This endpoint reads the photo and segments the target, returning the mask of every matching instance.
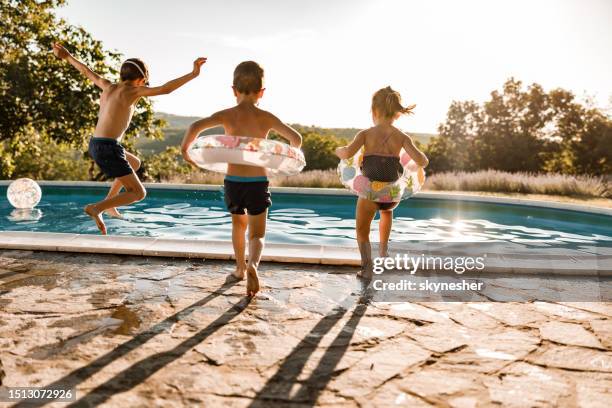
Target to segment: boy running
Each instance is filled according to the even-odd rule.
[[[232,277],[242,280],[247,274],[247,296],[254,296],[260,289],[257,270],[264,246],[267,212],[271,204],[266,168],[244,165],[228,164],[227,174],[224,181],[225,201],[232,218],[232,239],[237,265]],[[233,90],[237,103],[235,107],[220,111],[208,117],[195,122],[188,128],[182,143],[182,153],[186,161],[195,165],[189,155],[189,148],[199,134],[205,130],[217,126],[223,126],[226,135],[231,135],[266,139],[271,129],[275,130],[293,146],[300,148],[302,140],[301,135],[272,114],[257,107],[258,102],[264,93],[263,81],[264,71],[256,62],[247,61],[239,64],[234,71]],[[248,265],[245,261],[245,235],[248,226],[249,250]]]

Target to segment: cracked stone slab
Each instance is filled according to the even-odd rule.
[[[612,399],[612,375],[599,373],[579,373],[571,378],[575,384],[576,394],[576,404],[581,407],[592,408],[606,408],[610,406],[610,402]]]
[[[561,344],[597,348],[603,348],[602,344],[594,334],[586,330],[583,326],[579,324],[554,321],[549,321],[544,323],[539,326],[540,334],[541,338]]]
[[[470,337],[470,330],[462,326],[452,323],[450,324],[435,323],[427,325],[418,326],[413,329],[406,332],[406,335],[416,341],[424,348],[437,353],[443,353],[460,348],[468,344]]]
[[[499,331],[486,333],[478,332],[472,332],[472,336],[468,339],[468,346],[456,352],[446,353],[440,357],[436,364],[439,368],[450,369],[453,367],[460,367],[466,371],[473,371],[485,373],[492,373],[506,366],[510,362],[520,360],[524,358],[533,351],[537,349],[541,339],[531,332],[515,329],[505,329]]]
[[[548,345],[548,346],[534,354],[527,357],[527,361],[541,366],[552,367],[583,371],[605,372],[612,373],[612,352],[602,352],[586,348],[571,346],[566,346]]]
[[[357,397],[356,400],[361,407],[367,408],[390,407],[427,408],[436,406],[433,404],[428,402],[422,398],[409,393],[399,387],[399,381],[395,380],[392,380],[387,382],[378,388],[373,393],[363,396]]]
[[[612,349],[612,320],[604,319],[599,320],[593,320],[589,322],[591,328],[597,337],[603,345],[609,349]]]
[[[434,366],[429,366],[416,370],[408,375],[396,381],[400,389],[420,397],[424,400],[437,405],[444,405],[444,401],[448,401],[460,397],[477,396],[480,404],[484,404],[487,399],[485,389],[481,383],[485,376],[472,372],[439,369]],[[463,405],[467,402],[463,400]]]
[[[483,381],[488,390],[492,402],[506,407],[523,407],[528,406],[533,407],[537,406],[548,407],[571,406],[571,385],[566,378],[555,371],[523,363],[516,363],[503,370],[499,375],[486,377]]]
[[[515,303],[496,303],[491,302],[487,303],[473,303],[468,306],[472,307],[508,326],[526,326],[535,323],[545,321],[547,320],[547,316],[538,312],[527,305]]]
[[[348,397],[359,397],[368,394],[368,389],[363,386],[364,380],[368,382],[369,386],[376,387],[410,367],[423,362],[432,354],[428,351],[414,344],[410,343],[408,339],[397,339],[392,342],[385,343],[369,351],[367,355],[356,364],[338,376],[329,386],[342,395]]]

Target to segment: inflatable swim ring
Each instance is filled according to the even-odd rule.
[[[302,151],[287,144],[272,140],[257,138],[223,135],[206,135],[198,138],[190,148],[190,156],[198,166],[204,169],[217,172],[227,173],[227,163],[234,164],[255,166],[267,168],[270,173],[289,176],[299,173],[306,164]]]
[[[419,167],[403,149],[400,151],[400,161],[404,169],[403,174],[397,181],[391,182],[371,181],[361,173],[361,165],[363,158],[363,147],[356,155],[350,158],[340,161],[338,168],[338,173],[342,183],[345,187],[358,196],[372,201],[384,203],[389,202],[398,202],[408,198],[420,190],[425,181],[425,173],[423,168]]]

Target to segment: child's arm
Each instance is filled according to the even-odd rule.
[[[198,76],[199,76],[200,72],[201,66],[206,62],[207,58],[197,58],[193,64],[193,68],[192,72],[168,82],[163,85],[156,87],[143,87],[139,88],[138,92],[138,96],[142,96],[146,97],[160,95],[168,94],[172,92]]]
[[[86,65],[72,56],[62,45],[58,43],[53,43],[53,52],[55,56],[68,62],[78,70],[82,74],[92,81],[93,81],[96,86],[103,90],[104,90],[112,83],[93,71]]]
[[[403,144],[403,148],[414,161],[417,165],[424,168],[429,164],[429,161],[425,154],[418,149],[415,145],[412,139],[409,135],[405,134],[405,139]]]
[[[364,144],[365,142],[365,135],[363,131],[358,133],[350,144],[346,146],[337,148],[335,152],[337,156],[341,159],[347,159],[355,155]]]
[[[222,125],[223,123],[221,112],[217,112],[209,117],[201,119],[191,124],[188,128],[184,136],[183,140],[181,144],[181,150],[183,158],[188,162],[192,164],[197,166],[195,162],[191,158],[189,154],[189,148],[199,134],[205,130],[213,127]]]
[[[279,133],[279,135],[288,141],[292,147],[300,148],[302,144],[302,136],[296,130],[279,120],[277,117],[273,116],[273,120],[272,129]]]

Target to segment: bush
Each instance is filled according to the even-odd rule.
[[[145,179],[149,180],[153,180],[158,182],[182,175],[188,175],[192,170],[192,166],[185,162],[182,158],[179,147],[175,146],[169,146],[165,151],[148,157],[142,162],[145,170]]]
[[[331,135],[324,136],[317,133],[308,133],[303,136],[303,143],[302,147],[306,160],[306,166],[304,170],[325,170],[335,168],[338,166],[339,161],[338,157],[334,153],[336,148],[346,144],[345,140],[340,139],[335,136]]]
[[[511,173],[493,170],[472,172],[452,172],[440,173],[429,176],[424,187],[430,190],[494,192],[553,195],[608,198],[612,197],[607,181],[604,177],[588,176],[576,176],[557,174],[545,174]]]
[[[11,146],[8,141],[0,142],[0,155],[3,150],[10,150],[12,154],[0,163],[0,178],[4,179],[26,177],[36,180],[89,180],[90,161],[84,156],[82,152],[73,148],[68,144],[51,141],[37,135],[33,135],[25,141],[20,141],[17,146]]]

